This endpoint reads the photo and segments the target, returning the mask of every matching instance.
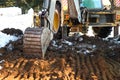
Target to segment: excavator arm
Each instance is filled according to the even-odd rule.
[[[30,28],[30,27],[26,29],[24,35],[24,40],[23,38],[24,42],[24,53],[26,57],[40,57],[44,58],[45,54],[50,42],[53,38],[53,35],[55,32],[56,34],[59,28],[60,20],[60,14],[61,16],[60,12],[59,14],[60,10],[58,7],[60,7],[60,1],[58,0],[44,0],[43,5],[42,13],[40,14],[42,14],[42,18],[41,18],[43,21],[43,26],[41,26],[38,28],[39,27],[34,27]]]

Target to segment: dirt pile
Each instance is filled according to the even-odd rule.
[[[23,32],[21,30],[12,28],[7,28],[1,31],[1,32],[5,33],[5,34],[18,36],[23,34]]]
[[[12,51],[6,50],[7,46],[6,44],[5,51],[0,57],[0,66],[4,67],[0,70],[0,80],[14,80],[12,79],[19,80],[119,80],[120,78],[120,58],[119,60],[120,52],[120,47],[118,43],[115,42],[120,39],[115,40],[114,38],[108,40],[95,37],[82,36],[78,34],[73,34],[75,35],[71,36],[64,40],[52,40],[49,47],[48,48],[45,59],[31,58],[33,57],[29,58],[24,57],[24,54],[22,49],[23,45],[23,43],[22,38],[15,42],[11,42],[12,46],[14,47]]]

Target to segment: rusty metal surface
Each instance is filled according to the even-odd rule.
[[[37,57],[35,56],[40,57],[42,56],[41,42],[41,38],[42,30],[44,29],[40,28],[28,28],[25,30],[23,42],[25,43],[23,43],[24,49],[23,47],[24,51],[24,55],[27,57],[34,56]]]

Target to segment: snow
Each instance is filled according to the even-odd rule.
[[[22,14],[16,15],[13,13],[14,14],[10,13],[12,14],[8,13],[7,15],[7,10],[5,16],[3,13],[3,16],[0,16],[0,30],[3,30],[5,28],[13,28],[22,30],[24,32],[27,27],[29,27],[33,26],[33,11],[34,10],[30,9],[27,14]],[[16,9],[17,10],[13,11],[11,12],[16,12],[19,10]],[[3,9],[1,8],[0,11],[4,10],[3,11],[5,10]]]
[[[89,26],[88,31],[86,35],[90,36],[94,36],[92,26]]]
[[[68,44],[70,47],[71,45],[72,47],[73,43],[66,40],[64,40],[63,43]]]
[[[34,13],[33,9],[30,9],[27,14],[22,14],[21,9],[17,7],[9,7],[7,8],[0,8],[0,30],[2,30],[6,28],[13,28],[22,30],[24,32],[27,27],[29,27],[33,26],[33,13]],[[19,39],[19,37],[7,35],[1,32],[0,33],[0,48],[2,48],[3,47],[11,41],[17,41],[15,40]]]
[[[9,43],[9,41],[17,41],[15,40],[19,39],[19,37],[8,35],[1,32],[0,33],[0,48],[4,47],[5,45]]]
[[[15,7],[9,7],[7,8],[0,8],[0,16],[15,16],[23,14],[22,13],[22,12],[21,8]]]
[[[4,69],[2,68],[4,67],[0,66],[0,70]]]
[[[56,45],[56,40],[55,42],[53,39],[52,44],[54,47],[58,47],[57,43]]]
[[[0,63],[0,64],[4,62],[5,62],[5,60],[1,60]]]

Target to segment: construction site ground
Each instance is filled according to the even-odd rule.
[[[120,39],[119,36],[115,38],[106,39],[102,39],[98,37],[94,37],[82,36],[78,34],[75,34],[71,36],[66,38],[67,39],[56,40],[52,40],[45,55],[45,57],[44,59],[40,58],[36,58],[33,56],[28,57],[24,56],[23,47],[23,37],[18,40],[14,42],[11,42],[4,47],[0,49],[0,54],[1,52],[0,59],[0,66],[2,67],[0,70],[0,80],[120,80],[120,43],[118,43]],[[21,32],[11,31],[9,30],[4,33],[13,34],[18,34],[17,36],[21,35]],[[11,45],[12,49],[8,47],[10,47]]]

